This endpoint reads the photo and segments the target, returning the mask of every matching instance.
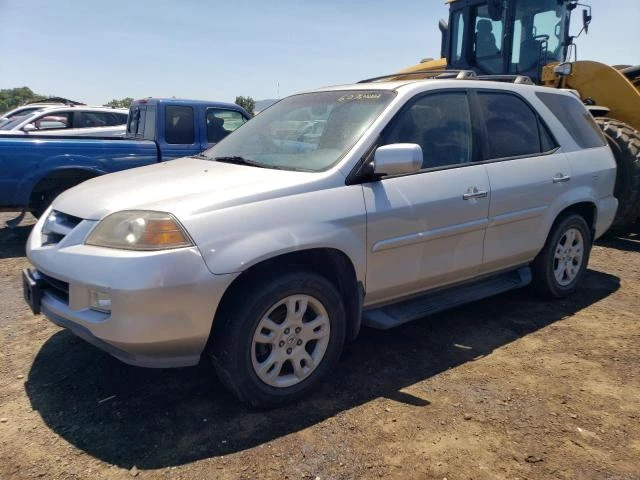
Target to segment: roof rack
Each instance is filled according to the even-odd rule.
[[[444,79],[444,78],[467,79],[476,75],[474,71],[470,70],[450,70],[443,69],[439,70],[419,70],[411,72],[399,72],[362,80],[356,83],[369,83],[387,79],[392,79],[396,77],[402,78],[408,76],[426,76],[426,78],[439,78]]]
[[[410,72],[400,72],[371,78],[360,81],[356,83],[370,83],[383,80],[396,79],[400,80],[408,76],[418,76],[429,79],[446,79],[469,80],[483,80],[505,82],[517,84],[523,84],[534,85],[534,83],[528,76],[520,75],[478,75],[472,70],[444,70],[421,70]]]

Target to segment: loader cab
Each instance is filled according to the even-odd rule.
[[[443,38],[444,50],[449,68],[474,70],[478,73],[496,75],[527,75],[536,83],[540,83],[542,67],[553,62],[561,62],[567,57],[567,50],[572,39],[569,35],[570,12],[576,8],[577,2],[572,0],[453,0],[450,3],[450,13],[447,31]]]

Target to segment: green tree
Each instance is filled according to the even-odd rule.
[[[5,89],[0,89],[0,112],[4,113],[5,112],[27,103],[34,101],[43,100],[47,97],[34,93],[29,87],[17,87],[19,88]]]
[[[104,105],[111,107],[120,108],[129,108],[134,99],[130,97],[126,97],[124,98],[119,100],[117,99],[113,99]]]
[[[253,98],[251,97],[237,96],[234,103],[244,108],[248,112],[253,115],[255,107],[255,102]]]

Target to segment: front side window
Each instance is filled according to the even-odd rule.
[[[229,159],[242,160],[257,166],[290,170],[322,171],[337,163],[342,157],[359,139],[395,96],[395,92],[372,90],[347,90],[302,94],[285,98],[262,112],[235,133],[225,138],[203,154],[209,158],[224,161]]]
[[[542,150],[537,117],[533,110],[520,98],[511,94],[496,92],[478,92],[478,100],[484,117],[489,147],[489,151],[486,159],[493,159],[520,156],[539,154]]]
[[[195,141],[194,117],[193,108],[189,106],[167,106],[165,110],[165,139],[168,144],[193,144]]]
[[[405,143],[417,144],[422,148],[423,156],[423,169],[469,163],[472,158],[472,135],[469,106],[465,92],[447,92],[423,96],[414,102],[397,117],[383,136],[382,144]]]
[[[55,112],[57,113],[46,114],[36,119],[33,123],[35,127],[39,130],[51,130],[58,129],[71,128],[72,124],[72,120],[73,114],[70,112]]]
[[[223,139],[230,133],[238,128],[248,120],[239,112],[234,110],[229,110],[214,108],[207,108],[206,115],[207,139],[208,143],[216,143]]]
[[[489,74],[498,74],[502,72],[503,68],[503,53],[502,42],[504,33],[505,17],[504,11],[500,19],[491,18],[489,12],[488,6],[487,5],[476,8],[475,22],[474,45],[475,58],[477,66],[485,72]]]

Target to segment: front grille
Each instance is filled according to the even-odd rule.
[[[45,221],[42,230],[42,245],[44,246],[57,244],[77,226],[82,220],[81,218],[66,214],[53,209]]]
[[[62,301],[68,304],[69,300],[69,285],[68,283],[54,278],[44,274],[41,272],[37,272],[43,282],[43,286],[44,290],[50,293]]]

